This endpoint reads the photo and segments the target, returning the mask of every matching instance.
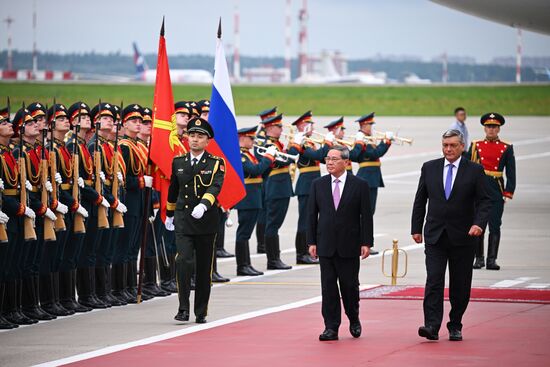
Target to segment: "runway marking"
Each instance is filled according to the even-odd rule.
[[[84,360],[124,350],[131,348],[150,344],[165,340],[206,330],[237,322],[270,314],[310,305],[321,301],[321,296],[315,297],[299,301],[236,315],[204,324],[197,325],[174,331],[134,341],[111,346],[88,352],[47,362],[35,365],[35,367],[46,367],[57,366]],[[360,291],[377,287],[379,285],[364,285],[360,287]]]
[[[532,280],[539,279],[538,277],[520,277],[513,280],[503,280],[493,284],[491,287],[500,288],[507,288],[515,286]]]
[[[297,285],[304,286],[319,286],[321,282],[228,282],[225,284],[230,285],[289,285],[293,286]]]

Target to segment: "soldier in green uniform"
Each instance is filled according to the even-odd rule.
[[[246,191],[246,197],[241,200],[235,207],[238,214],[238,225],[236,235],[236,243],[235,248],[237,264],[237,275],[250,276],[262,275],[263,273],[252,267],[250,257],[249,241],[263,203],[263,199],[262,191],[263,181],[262,174],[268,170],[275,159],[276,149],[274,146],[270,147],[262,157],[258,159],[254,156],[253,151],[254,142],[257,130],[257,126],[238,130],[240,148]]]
[[[293,268],[285,263],[280,259],[280,244],[278,232],[284,221],[289,206],[290,198],[294,195],[290,173],[289,165],[294,162],[290,159],[282,160],[277,158],[273,163],[271,169],[264,174],[266,222],[265,233],[265,246],[267,258],[267,269],[278,269],[285,270]],[[263,120],[266,131],[266,139],[265,149],[274,146],[278,152],[286,153],[284,146],[279,139],[282,133],[282,114]],[[258,159],[262,157],[256,148],[255,153]]]
[[[356,120],[359,124],[360,130],[356,135],[356,143],[350,154],[350,158],[353,157],[355,162],[359,163],[359,169],[356,176],[364,179],[368,182],[370,189],[370,195],[372,214],[374,215],[376,207],[377,196],[379,187],[384,187],[384,183],[382,178],[380,157],[385,156],[391,145],[391,136],[386,137],[376,144],[365,142],[365,137],[372,136],[372,129],[375,122],[375,113],[374,112],[363,116]],[[370,254],[373,256],[379,253],[371,247]]]
[[[318,149],[315,143],[308,139],[313,133],[313,123],[311,111],[308,111],[291,124],[297,128],[299,132],[294,135],[294,141],[288,146],[288,153],[293,155],[298,154],[300,155],[297,165],[299,170],[299,174],[295,189],[295,193],[298,197],[298,205],[299,205],[297,230],[295,239],[296,257],[297,264],[319,264],[318,259],[311,258],[306,241],[307,222],[306,224],[307,212],[307,203],[312,181],[320,177],[320,163],[324,160],[332,143],[324,144]]]
[[[266,221],[265,200],[265,187],[262,191],[262,206],[259,213],[256,225],[257,253],[265,253],[265,225]],[[265,126],[263,125],[263,121],[269,118],[273,117],[277,115],[277,107],[273,107],[273,108],[265,110],[259,113],[260,121],[258,129],[256,133],[255,144],[260,146],[264,146],[266,142]]]
[[[513,197],[516,184],[516,172],[514,151],[511,143],[500,140],[499,135],[500,129],[505,123],[505,117],[493,111],[482,116],[480,121],[484,128],[486,136],[484,140],[473,141],[468,152],[468,158],[484,166],[486,176],[485,180],[487,189],[491,198],[492,204],[488,225],[489,229],[487,259],[486,269],[499,271],[500,267],[496,262],[500,243],[502,218],[505,202]],[[481,235],[476,251],[476,256],[473,268],[478,270],[484,266],[484,235]],[[506,175],[506,183],[503,176]]]
[[[210,139],[214,137],[213,129],[206,120],[199,118],[192,118],[187,127],[189,137],[190,153],[173,158],[171,181],[168,194],[166,219],[165,225],[168,230],[175,230],[177,251],[176,261],[177,269],[179,308],[175,319],[179,321],[188,321],[190,308],[189,301],[191,277],[195,263],[196,282],[194,311],[197,323],[205,323],[207,314],[211,288],[211,278],[214,255],[214,244],[219,221],[219,214],[217,202],[217,197],[221,190],[225,175],[225,163],[223,159],[212,155],[205,150]]]

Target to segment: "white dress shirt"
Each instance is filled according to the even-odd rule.
[[[468,129],[465,123],[457,120],[455,122],[451,124],[450,129],[454,129],[457,130],[461,132],[464,138],[465,144],[466,149],[468,149],[470,141],[469,140],[469,134]]]
[[[204,150],[200,155],[196,156],[193,155],[193,153],[190,153],[191,165],[193,165],[193,159],[194,159],[198,160],[195,162],[199,163],[201,159],[204,154]]]
[[[334,181],[337,179],[339,180],[340,197],[342,195],[346,180],[347,176],[347,171],[343,171],[345,172],[339,177],[335,177],[334,175],[331,175],[331,181],[332,193],[334,193],[334,188],[335,190],[336,185]]]
[[[446,158],[444,161],[443,180],[443,188],[445,189],[447,174],[449,167],[450,164],[452,164],[454,167],[452,172],[452,176],[451,189],[452,190],[460,163],[462,157],[460,156],[457,160],[452,163],[449,162]]]

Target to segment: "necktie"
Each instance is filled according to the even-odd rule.
[[[339,204],[341,196],[340,195],[340,190],[339,186],[340,180],[338,179],[336,179],[334,180],[335,186],[333,193],[333,200],[335,209],[338,209]]]
[[[195,167],[198,161],[197,158],[193,158],[192,161],[192,166]]]
[[[445,189],[444,187],[445,192],[445,196],[447,200],[450,196],[452,188],[452,183],[453,171],[454,165],[452,164],[448,164],[448,169],[445,184]]]

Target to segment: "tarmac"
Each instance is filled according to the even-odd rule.
[[[185,350],[189,352],[189,362],[216,361],[228,366],[248,366],[248,352],[256,362],[255,344],[264,337],[282,359],[280,365],[298,366],[315,364],[317,353],[342,355],[343,366],[360,365],[370,361],[383,366],[399,365],[408,361],[413,365],[421,365],[423,355],[433,355],[432,350],[427,350],[425,340],[416,336],[416,330],[423,322],[421,301],[395,300],[361,301],[361,318],[364,325],[361,350],[348,346],[353,340],[343,340],[332,348],[318,345],[317,336],[324,329],[318,304],[320,294],[319,271],[317,266],[295,266],[290,271],[268,271],[261,277],[236,277],[235,258],[218,260],[218,269],[221,274],[232,278],[232,282],[213,286],[207,326],[177,323],[172,319],[177,310],[177,297],[173,295],[134,305],[90,312],[0,333],[0,366],[61,365],[144,344],[150,344],[185,334],[185,342],[173,344],[175,351],[181,351],[180,363],[187,363]],[[515,117],[509,117],[500,135],[503,140],[513,142],[517,163],[517,186],[514,199],[506,204],[503,220],[502,239],[498,262],[503,268],[499,271],[475,270],[473,287],[550,289],[550,167],[550,117]],[[425,279],[423,246],[413,243],[410,234],[411,208],[422,162],[441,156],[440,137],[452,121],[452,117],[379,117],[375,126],[380,131],[399,131],[400,136],[414,138],[413,146],[394,145],[382,160],[382,170],[386,187],[379,190],[375,222],[375,245],[378,250],[391,248],[393,238],[408,252],[408,273],[397,284],[423,286]],[[456,348],[445,341],[443,357],[433,359],[434,365],[443,361],[448,365],[488,365],[488,361],[521,362],[520,356],[546,356],[545,350],[522,348],[510,343],[519,359],[509,358],[496,341],[503,341],[507,335],[517,341],[528,337],[531,330],[542,337],[550,322],[548,310],[532,314],[518,306],[517,314],[524,317],[516,329],[499,334],[500,324],[490,321],[491,314],[497,312],[499,306],[472,303],[465,316],[465,342]],[[297,220],[297,201],[293,198],[281,234],[282,259],[289,264],[295,265],[294,237]],[[381,273],[381,254],[362,261],[360,281],[364,287],[389,284],[390,280]],[[449,355],[469,353],[478,348],[467,340],[475,335],[475,340],[487,342],[484,350],[488,358],[485,362],[448,359]],[[164,360],[157,349],[153,348],[140,355],[135,365],[150,365]],[[266,264],[265,255],[255,255],[256,242],[254,235],[250,242],[253,266],[264,272]],[[470,117],[467,121],[472,139],[482,138],[483,132],[478,117]],[[235,212],[230,215],[236,225],[226,230],[226,249],[233,253],[237,218]],[[233,333],[227,324],[244,322],[253,325],[257,321],[258,327]],[[256,117],[238,117],[240,127],[257,123]],[[334,118],[318,117],[316,129],[323,132],[322,126]],[[350,137],[355,134],[356,129],[350,116],[346,123]],[[366,358],[371,344],[374,351],[373,360]],[[204,339],[202,328],[212,333],[210,338]],[[277,322],[262,323],[264,319],[274,316]],[[128,365],[120,360],[105,365]],[[405,314],[407,320],[400,322],[395,318]],[[244,347],[230,349],[237,341]],[[198,341],[208,342],[207,348]],[[380,347],[388,353],[379,353]]]

